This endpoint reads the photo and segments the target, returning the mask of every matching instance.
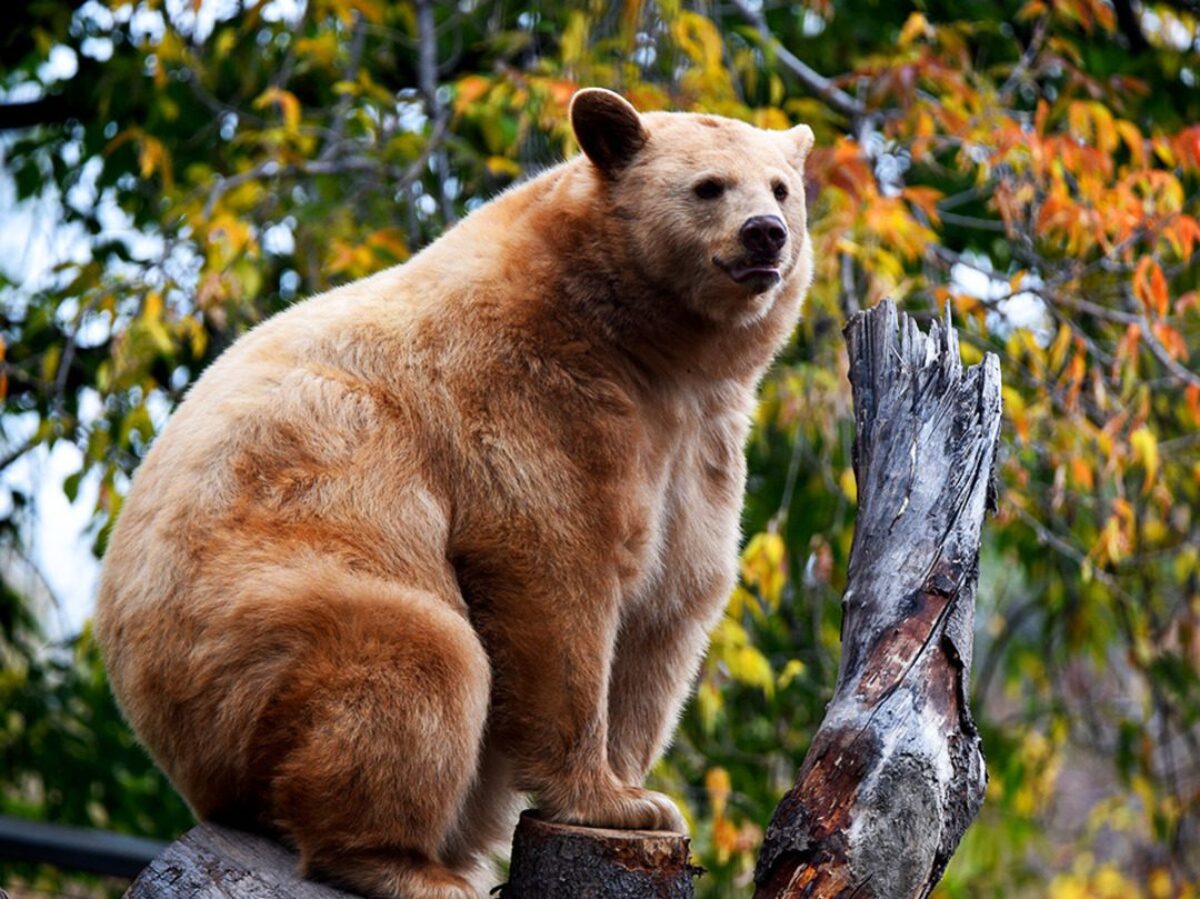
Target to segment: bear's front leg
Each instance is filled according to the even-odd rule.
[[[648,770],[668,746],[684,703],[693,685],[707,646],[712,614],[694,619],[681,612],[675,617],[661,617],[652,613],[625,622],[620,632],[609,689],[609,719],[608,756],[615,774],[626,784],[641,786]],[[718,598],[707,604],[719,610],[722,601]]]
[[[505,749],[516,764],[519,788],[534,794],[544,815],[557,822],[617,828],[685,831],[686,827],[677,807],[667,796],[624,783],[615,775],[608,761],[608,686],[618,627],[620,594],[615,573],[579,584],[547,573],[493,620],[504,621],[503,629],[491,637],[496,684],[493,723]]]

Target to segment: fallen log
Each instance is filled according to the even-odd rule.
[[[981,525],[986,511],[994,505],[994,469],[1001,414],[999,361],[990,354],[977,366],[963,370],[954,328],[933,323],[927,336],[887,301],[851,320],[846,329],[856,416],[854,461],[860,501],[843,605],[841,665],[833,698],[792,789],[779,804],[766,833],[756,870],[756,899],[908,898],[928,896],[982,802],[986,780],[980,740],[967,705]]]

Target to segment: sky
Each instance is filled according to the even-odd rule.
[[[34,490],[34,505],[26,537],[33,564],[50,589],[59,607],[50,610],[45,624],[50,637],[62,638],[79,630],[93,609],[99,564],[90,551],[92,538],[87,532],[98,489],[95,477],[84,482],[73,505],[62,491],[63,479],[78,470],[82,459],[79,449],[69,442],[59,441],[51,451],[42,445],[13,464],[2,476],[5,486],[19,486]],[[44,278],[55,263],[79,253],[80,235],[58,226],[50,202],[34,201],[16,205],[14,187],[6,165],[0,157],[0,264],[6,276],[22,285],[32,285]],[[16,445],[30,434],[37,420],[19,416],[8,416],[0,423],[6,445]],[[0,501],[7,500],[8,490],[0,492]]]

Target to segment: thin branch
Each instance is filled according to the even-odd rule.
[[[1001,221],[990,219],[986,219],[949,212],[939,211],[939,216],[944,223],[972,229],[996,232],[1004,232],[1007,228]]]
[[[1139,318],[1142,339],[1154,357],[1172,376],[1190,386],[1200,388],[1200,375],[1190,370],[1173,357],[1154,333],[1152,324],[1147,316],[1143,314]]]
[[[12,464],[36,446],[41,442],[40,437],[36,434],[17,446],[11,449],[2,457],[0,457],[0,472],[4,471]]]
[[[1050,16],[1045,14],[1039,19],[1029,42],[1017,63],[1009,75],[999,92],[1001,97],[1006,98],[1020,85],[1039,54],[1046,38]]]
[[[838,113],[856,121],[869,115],[865,105],[841,89],[828,78],[817,72],[784,47],[771,31],[762,15],[744,0],[732,0],[733,5],[742,17],[758,31],[765,44],[769,46],[784,65],[805,87]]]
[[[32,101],[20,103],[0,104],[0,131],[25,129],[50,124],[60,124],[74,118],[79,118],[86,114],[78,108],[63,95],[56,94],[43,97]]]
[[[1150,49],[1150,45],[1142,31],[1138,16],[1138,12],[1134,10],[1130,0],[1113,0],[1113,5],[1120,30],[1127,40],[1129,45],[1129,51],[1135,55],[1141,54]]]
[[[339,98],[332,112],[333,128],[325,147],[320,156],[321,160],[327,160],[336,155],[345,132],[346,119],[352,102],[351,91],[346,91]],[[365,43],[366,32],[365,21],[360,12],[355,10],[353,32],[347,65],[342,78],[346,82],[351,85],[357,80]]]
[[[204,210],[205,217],[209,217],[222,196],[240,185],[263,178],[310,177],[355,172],[388,175],[395,190],[403,190],[419,179],[429,162],[431,156],[442,146],[447,131],[448,121],[435,122],[434,128],[417,158],[403,169],[385,165],[376,160],[363,156],[351,156],[335,160],[322,159],[282,166],[274,159],[265,160],[249,170],[217,180],[211,188]]]
[[[437,33],[432,0],[419,0],[416,4],[419,43],[418,48],[418,87],[423,97],[427,112],[436,129],[448,119],[448,114],[440,102],[437,89]],[[439,203],[443,219],[446,224],[454,222],[456,217],[446,186],[448,167],[444,152],[440,147],[433,157]]]

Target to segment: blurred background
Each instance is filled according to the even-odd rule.
[[[861,0],[536,3],[351,0],[31,0],[6,8],[0,56],[0,813],[169,839],[189,828],[189,812],[131,738],[112,702],[88,627],[99,556],[137,463],[190,383],[236,336],[289,303],[404,260],[499,190],[575,152],[564,111],[574,89],[593,84],[620,90],[640,108],[710,111],[776,129],[807,121],[818,135],[808,170],[818,272],[802,325],[765,384],[753,440],[741,575],[674,747],[652,778],[687,808],[706,897],[747,895],[752,865],[773,806],[791,783],[835,683],[840,605],[855,515],[851,412],[841,329],[848,316],[888,295],[924,321],[951,306],[968,362],[997,352],[1005,380],[1000,512],[985,528],[972,699],[989,763],[988,795],[936,897],[1196,897],[1200,888],[1200,384],[1200,8],[1194,0],[1036,0],[908,4]],[[0,862],[0,884],[23,895],[95,895],[122,885],[51,868]]]

